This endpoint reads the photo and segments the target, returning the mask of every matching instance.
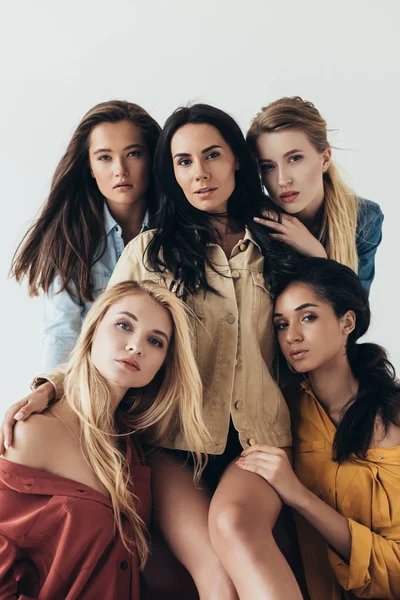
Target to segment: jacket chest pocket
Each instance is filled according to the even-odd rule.
[[[99,269],[93,268],[91,272],[92,276],[93,284],[93,293],[95,300],[104,292],[108,285],[111,276],[111,272]]]
[[[272,315],[272,310],[273,304],[269,289],[265,282],[264,277],[262,272],[251,271],[251,307],[252,323],[259,333],[264,333],[269,332],[273,338]]]

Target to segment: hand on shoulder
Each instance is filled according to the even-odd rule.
[[[12,462],[29,467],[45,470],[51,452],[52,438],[54,435],[54,417],[46,414],[44,415],[33,414],[26,420],[17,422],[14,428],[13,439],[12,445],[5,451],[2,457]]]

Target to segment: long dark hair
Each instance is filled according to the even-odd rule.
[[[216,231],[209,214],[195,208],[187,200],[175,177],[171,152],[171,140],[176,131],[186,124],[209,124],[217,129],[230,147],[240,167],[235,173],[235,189],[228,201],[228,218],[241,227],[247,226],[256,241],[261,247],[264,258],[264,276],[269,286],[274,284],[276,274],[290,270],[290,258],[298,255],[286,245],[271,238],[267,229],[253,221],[253,216],[259,216],[267,201],[263,193],[256,163],[248,148],[243,135],[238,125],[231,116],[216,108],[205,104],[195,104],[189,107],[178,108],[166,121],[156,149],[154,166],[156,182],[159,190],[160,208],[155,222],[157,231],[148,247],[147,261],[151,269],[158,272],[168,271],[173,275],[176,286],[175,292],[184,298],[200,287],[205,292],[217,293],[206,280],[206,265],[216,271],[216,266],[212,264],[207,254],[207,246],[216,240]]]
[[[102,123],[116,123],[127,120],[141,128],[150,157],[150,166],[153,162],[155,149],[161,129],[155,120],[140,106],[126,101],[109,101],[98,104],[87,112],[74,132],[65,152],[54,173],[49,196],[42,208],[38,217],[24,236],[14,255],[10,272],[19,281],[27,276],[30,295],[37,295],[40,289],[47,293],[56,275],[60,276],[62,283],[61,289],[67,289],[72,278],[76,277],[79,298],[85,301],[93,301],[93,283],[91,275],[91,266],[106,250],[106,234],[104,224],[104,199],[91,175],[88,156],[89,136],[94,127]],[[146,195],[150,217],[155,214],[157,208],[154,182],[152,179]]]
[[[346,352],[348,361],[354,376],[359,382],[358,392],[343,409],[343,415],[336,433],[333,446],[333,459],[339,462],[346,460],[352,453],[364,459],[373,439],[377,418],[381,421],[386,435],[390,424],[400,426],[400,383],[396,376],[394,367],[389,361],[385,350],[375,343],[356,343],[368,330],[371,316],[368,297],[359,279],[352,269],[333,260],[318,258],[305,258],[297,263],[293,274],[281,280],[277,287],[277,298],[291,282],[301,283],[312,289],[314,293],[324,301],[330,303],[338,319],[348,311],[354,311],[356,319],[355,328],[348,336]]]

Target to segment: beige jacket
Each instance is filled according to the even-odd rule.
[[[207,281],[222,295],[218,296],[208,293],[205,297],[201,290],[190,297],[187,302],[199,319],[193,319],[195,353],[204,387],[204,417],[213,441],[206,450],[212,454],[222,454],[225,449],[231,417],[243,448],[259,442],[281,447],[290,446],[291,440],[289,411],[277,384],[271,374],[274,351],[274,333],[272,319],[273,304],[263,276],[263,257],[260,249],[247,229],[244,238],[233,249],[229,261],[220,246],[213,244],[209,247],[210,260],[218,267],[219,275],[206,266]],[[151,230],[138,236],[127,245],[110,280],[110,285],[126,280],[151,280],[167,286],[171,278],[147,270],[144,265],[146,248],[153,235]],[[62,395],[63,371],[55,368],[47,378],[55,385],[57,396]],[[190,450],[178,432],[173,441],[165,440],[165,447]]]

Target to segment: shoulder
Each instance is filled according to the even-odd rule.
[[[358,202],[358,226],[364,226],[369,223],[374,222],[382,222],[384,217],[382,210],[379,204],[373,201],[359,197]]]
[[[40,415],[34,414],[24,421],[17,422],[13,430],[13,440],[12,445],[3,453],[3,458],[21,465],[34,468],[45,470],[50,455],[55,433],[55,427],[56,419],[49,415]]]
[[[143,254],[146,249],[148,245],[154,237],[156,230],[152,229],[152,230],[145,231],[141,233],[129,242],[125,248],[124,254],[131,255],[135,255],[141,252],[143,256]]]
[[[380,419],[377,419],[375,426],[371,447],[371,449],[376,448],[393,448],[399,446],[400,449],[400,427],[393,424],[390,424],[386,432]]]

